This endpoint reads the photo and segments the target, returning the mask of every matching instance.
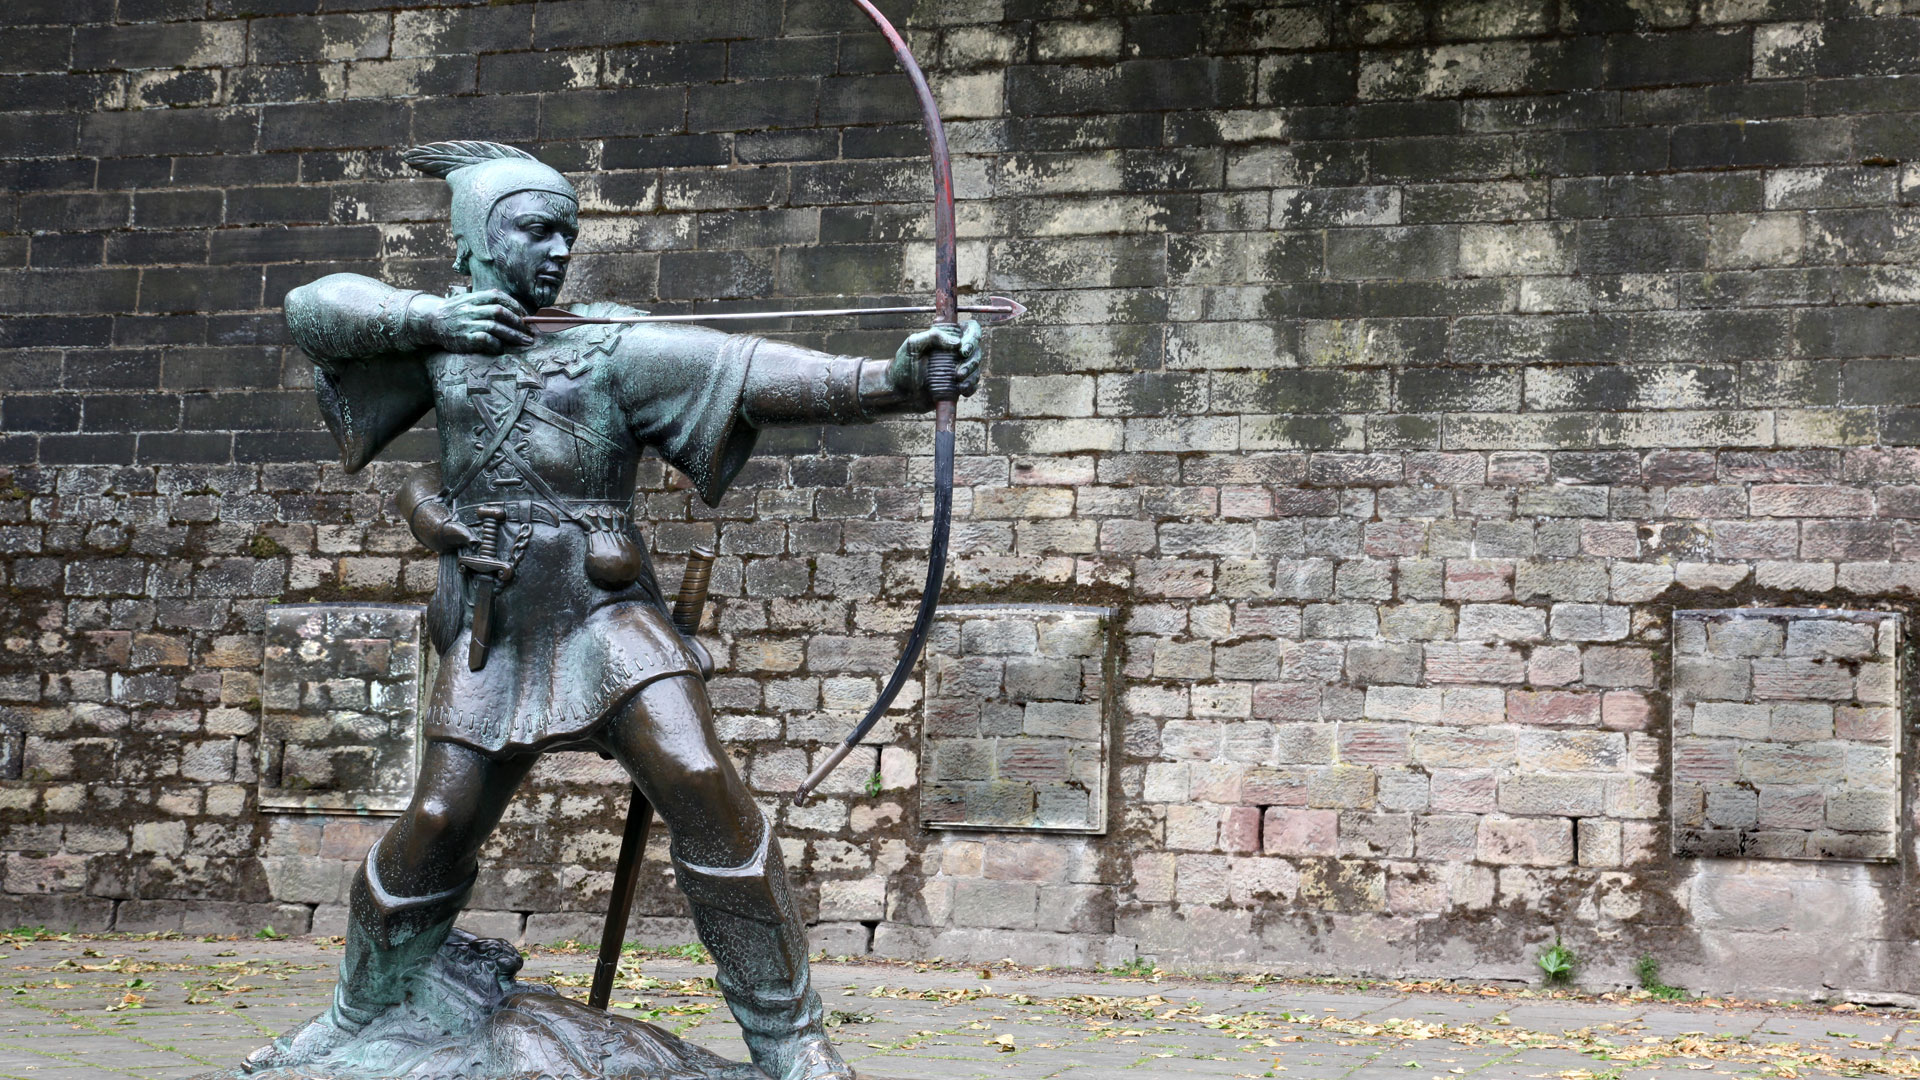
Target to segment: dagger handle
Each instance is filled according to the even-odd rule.
[[[501,523],[505,516],[504,511],[497,507],[481,507],[475,513],[481,520],[481,532],[477,542],[480,557],[491,559],[496,556]]]

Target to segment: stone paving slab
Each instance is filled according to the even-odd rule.
[[[1791,1075],[1920,1077],[1920,1060],[1909,1049],[1920,1036],[1920,1015],[1876,1010],[1838,1013],[1820,1009],[1716,1008],[1643,999],[1620,1001],[1329,985],[1103,977],[1069,973],[930,968],[891,964],[821,963],[814,968],[841,1047],[867,1080],[1098,1080],[1109,1077],[1317,1080],[1677,1080],[1682,1077]],[[338,949],[320,941],[99,939],[23,942],[0,948],[0,1080],[130,1077],[173,1080],[234,1063],[273,1034],[321,1010],[331,989]],[[737,1032],[699,963],[644,954],[627,968],[615,1001],[724,1055],[745,1057]],[[583,997],[591,956],[537,950],[522,974]]]

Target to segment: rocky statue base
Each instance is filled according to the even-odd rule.
[[[296,1067],[203,1074],[198,1080],[588,1080],[767,1080],[757,1067],[726,1060],[653,1025],[593,1009],[540,986],[515,981],[523,960],[511,944],[455,930],[430,964],[416,975],[406,1000],[369,1025],[354,1042],[317,1061]]]

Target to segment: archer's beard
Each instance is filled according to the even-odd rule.
[[[564,283],[564,272],[559,273],[536,271],[525,290],[526,295],[534,301],[530,310],[550,306],[554,304]]]

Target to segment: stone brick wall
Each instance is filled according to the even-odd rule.
[[[721,728],[778,820],[799,887],[833,951],[1517,977],[1557,931],[1586,956],[1588,980],[1624,980],[1642,952],[1694,987],[1916,994],[1911,811],[1899,809],[1895,863],[1788,861],[1674,855],[1672,610],[1755,605],[1911,612],[1920,591],[1920,380],[1913,375],[1920,24],[1898,0],[1477,0],[1283,5],[1222,0],[890,2],[931,71],[957,153],[963,285],[1018,295],[1033,314],[992,334],[984,390],[963,409],[953,597],[1115,607],[1108,831],[1094,836],[922,829],[917,687],[829,797],[797,810],[778,796],[867,703],[899,640],[924,568],[930,440],[923,420],[780,435],[718,510],[655,471],[637,496],[669,581],[692,543],[719,545],[710,621]],[[276,307],[289,286],[341,268],[435,289],[450,282],[443,189],[399,166],[399,146],[453,136],[515,141],[576,175],[586,219],[570,295],[669,308],[919,297],[930,278],[924,141],[883,44],[841,0],[427,4],[387,0],[13,0],[0,9],[0,581],[0,921],[105,927],[337,929],[343,882],[382,820],[263,811],[257,798],[259,672],[270,604],[306,600],[418,601],[432,569],[385,504],[396,467],[339,473]],[[475,928],[543,940],[587,932],[606,891],[623,791],[604,762],[562,755],[539,770],[488,853]],[[898,328],[812,325],[778,330],[835,350],[884,355]],[[663,940],[688,936],[655,861],[638,929]]]

